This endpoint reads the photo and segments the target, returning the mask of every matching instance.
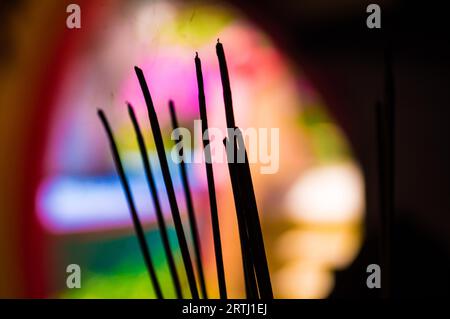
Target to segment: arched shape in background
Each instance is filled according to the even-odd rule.
[[[255,168],[254,175],[257,195],[267,236],[269,255],[278,296],[293,297],[325,297],[332,287],[331,270],[348,264],[356,253],[360,242],[358,227],[363,208],[361,177],[343,134],[325,110],[333,105],[325,106],[318,93],[288,58],[273,45],[271,39],[261,33],[256,26],[242,18],[239,13],[202,5],[186,5],[169,9],[167,3],[152,15],[152,8],[146,13],[153,17],[173,19],[172,15],[181,15],[178,26],[175,18],[169,30],[157,31],[167,37],[157,40],[163,42],[162,50],[169,48],[167,36],[174,32],[171,46],[179,46],[183,39],[177,31],[200,22],[200,30],[208,29],[211,16],[220,17],[232,28],[220,35],[229,57],[238,124],[243,127],[280,127],[282,131],[281,144],[290,146],[280,151],[280,174],[263,176]],[[35,241],[41,230],[29,217],[26,235],[26,274],[33,273],[31,260],[41,260],[40,276],[30,275],[31,295],[59,291],[64,274],[59,268],[70,259],[71,249],[78,253],[94,241],[129,236],[131,240],[119,243],[119,247],[132,247],[132,233],[126,226],[127,212],[122,210],[118,219],[83,226],[84,220],[61,220],[59,200],[68,196],[58,193],[66,187],[71,195],[74,189],[53,177],[100,175],[112,171],[109,151],[95,116],[96,102],[107,102],[106,96],[111,92],[111,106],[101,105],[113,115],[116,127],[120,132],[122,148],[130,151],[130,168],[134,165],[132,139],[127,125],[120,122],[125,113],[120,111],[123,100],[138,97],[137,87],[130,76],[134,63],[143,64],[150,76],[156,88],[153,93],[160,109],[165,106],[164,88],[158,88],[158,79],[165,77],[166,85],[173,84],[173,78],[166,73],[175,68],[159,65],[163,56],[173,53],[166,64],[181,63],[174,77],[186,76],[189,80],[177,84],[190,86],[188,94],[174,97],[181,111],[183,104],[195,103],[186,112],[180,111],[179,117],[187,126],[196,116],[197,105],[189,94],[195,87],[193,67],[193,52],[200,47],[205,64],[211,69],[208,111],[217,109],[218,115],[210,114],[212,125],[220,126],[223,119],[220,89],[213,51],[216,36],[213,29],[202,45],[185,33],[185,48],[157,54],[147,62],[143,56],[133,56],[121,66],[122,76],[117,78],[125,84],[110,85],[124,90],[100,93],[101,97],[97,101],[91,97],[98,93],[86,93],[86,87],[95,88],[98,83],[75,82],[95,78],[95,73],[86,78],[83,56],[106,57],[108,52],[96,55],[86,49],[118,26],[133,28],[129,25],[112,23],[114,17],[120,20],[119,6],[140,7],[136,12],[144,12],[145,3],[133,2],[127,6],[117,0],[106,5],[81,3],[83,10],[83,27],[81,31],[65,30],[61,47],[57,49],[42,95],[38,100],[40,117],[34,118],[36,127],[33,131],[29,151],[37,159],[28,176],[26,196],[36,198],[39,217],[45,228],[43,236]],[[81,118],[92,115],[94,126],[90,126],[92,139],[77,139],[77,133],[65,134],[72,124],[79,130],[74,110],[82,111],[85,106],[93,112],[80,114]],[[231,287],[240,288],[238,269],[230,263],[236,256],[229,248],[227,256]],[[75,148],[86,146],[85,142],[99,143],[100,157],[94,161],[89,151],[79,151]],[[223,197],[219,202],[219,209],[226,211],[231,208],[229,190],[223,185]],[[332,232],[333,227],[343,222],[350,222],[349,232]],[[114,52],[109,62],[98,61],[96,71],[100,70],[102,64],[117,67]],[[216,177],[226,185],[226,170],[217,167]],[[334,256],[321,248],[329,246],[330,242],[341,244],[331,250],[341,252]],[[258,101],[258,107],[248,113],[248,108],[238,108],[246,103]],[[193,182],[198,179],[199,199],[202,194],[202,177],[192,174]],[[271,106],[281,101],[284,113],[275,113]],[[323,232],[308,226],[327,223]],[[270,92],[275,85],[281,85],[284,91]],[[47,292],[39,291],[38,287],[45,287],[44,283],[51,285]],[[126,37],[127,33],[119,28],[114,34]],[[122,41],[117,41],[121,46],[114,49],[128,51]],[[134,274],[138,280],[142,269],[138,265]],[[320,199],[322,192],[328,194],[329,202]],[[62,260],[43,266],[56,256]],[[146,114],[140,111],[139,118],[144,124]],[[339,188],[348,191],[336,197],[336,192]],[[73,202],[63,202],[63,207],[73,207]],[[59,274],[52,278],[43,279],[45,274]],[[69,92],[79,84],[85,89]],[[64,121],[63,107],[70,110]],[[115,79],[99,76],[96,81]],[[197,210],[208,206],[197,202]],[[293,241],[298,249],[291,255]],[[255,100],[263,93],[268,94],[263,99]],[[103,296],[98,291],[89,296]],[[250,55],[247,61],[242,51]],[[34,201],[28,209],[34,211]],[[214,273],[210,274],[210,281],[214,281]],[[77,105],[82,101],[91,105]],[[45,250],[49,255],[39,256]],[[112,278],[99,278],[110,282]],[[71,228],[78,221],[79,227]],[[271,83],[271,77],[279,81]],[[205,261],[211,254],[205,253]],[[356,201],[352,196],[359,193]],[[69,136],[76,138],[71,143]],[[54,137],[62,138],[58,143]],[[287,246],[291,251],[283,251]],[[133,101],[139,106],[139,100]]]

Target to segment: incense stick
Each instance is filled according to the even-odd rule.
[[[376,129],[378,157],[379,197],[380,220],[381,224],[380,251],[381,263],[383,271],[382,282],[382,296],[387,298],[389,295],[389,282],[388,278],[390,277],[389,264],[389,224],[387,210],[388,212],[387,197],[387,190],[386,186],[387,182],[386,155],[386,140],[385,136],[386,132],[385,126],[386,126],[383,107],[381,102],[378,100],[375,106],[376,118]]]
[[[144,169],[151,194],[156,214],[159,229],[168,264],[174,286],[177,298],[182,299],[182,294],[180,281],[177,272],[173,255],[170,246],[170,242],[164,218],[161,207],[155,182],[152,172],[143,136],[137,120],[133,109],[131,105],[127,102],[129,115],[131,119],[135,132],[143,164]]]
[[[227,293],[221,243],[221,239],[217,205],[216,199],[213,170],[211,160],[211,154],[209,146],[209,139],[207,131],[208,127],[204,89],[203,78],[201,66],[201,61],[196,53],[195,61],[198,87],[198,95],[200,114],[202,125],[203,146],[204,150],[206,171],[209,197],[213,237],[217,272],[220,297],[222,299],[227,299]]]
[[[169,202],[180,248],[192,297],[194,299],[199,299],[195,276],[186,239],[185,237],[182,223],[173,185],[170,174],[159,124],[150,93],[143,73],[141,69],[135,66],[135,71],[141,87],[147,107],[150,122],[154,140],[161,168]]]
[[[246,194],[242,196],[246,213],[245,216],[248,228],[251,246],[254,256],[255,261],[254,263],[255,271],[258,281],[259,294],[262,299],[273,299],[273,294],[267,260],[265,252],[264,243],[259,217],[249,164],[249,163],[242,134],[239,128],[235,128],[235,142],[239,151],[244,153],[244,163],[239,163],[236,165],[237,171],[237,175],[242,185],[242,189],[246,190]]]
[[[223,47],[218,38],[216,46],[216,53],[218,58],[221,78],[222,85],[226,119],[227,127],[235,129],[235,123],[233,111],[233,107],[231,89],[228,71],[227,64]]]
[[[229,171],[233,194],[237,218],[241,250],[241,254],[245,284],[246,294],[248,299],[258,299],[258,287],[256,281],[254,269],[254,260],[252,252],[249,245],[248,227],[246,223],[242,197],[243,193],[240,189],[239,181],[236,173],[237,147],[237,143],[229,144],[227,137],[223,141],[225,146],[227,155]],[[235,149],[230,149],[232,145]]]
[[[200,240],[194,209],[187,173],[185,161],[183,159],[183,147],[181,153],[180,169],[185,196],[189,220],[196,258],[199,277],[200,285],[202,292],[203,297],[206,299],[208,298],[207,293],[201,254]],[[178,122],[173,101],[169,101],[169,107],[173,129],[179,128]],[[182,136],[179,141],[182,142]]]
[[[157,297],[159,299],[163,299],[162,293],[156,274],[150,253],[142,226],[138,216],[129,185],[123,168],[118,150],[110,126],[104,113],[102,110],[98,110],[98,114],[107,134],[116,168],[118,174],[122,184],[131,214],[133,223],[143,257],[152,283]]]
[[[392,290],[392,253],[391,244],[393,236],[393,222],[395,210],[395,89],[392,65],[392,55],[390,43],[388,43],[384,53],[384,103],[378,102],[376,106],[377,136],[380,186],[379,190],[380,194],[381,219],[382,227],[382,262],[384,273],[382,281],[383,291],[382,289],[383,297],[387,298],[390,297]]]
[[[247,194],[242,194],[242,198],[245,209],[245,216],[247,223],[251,246],[255,260],[254,264],[260,296],[265,299],[273,299],[273,294],[272,289],[262,234],[253,186],[249,165],[242,136],[240,130],[235,125],[232,100],[231,89],[228,71],[223,46],[218,39],[216,46],[216,51],[219,63],[223,92],[225,110],[229,141],[231,141],[231,131],[234,130],[238,133],[237,137],[238,149],[245,152],[245,158],[244,165],[236,165],[236,176],[242,185],[241,189],[245,190]],[[236,143],[236,140],[232,140]]]

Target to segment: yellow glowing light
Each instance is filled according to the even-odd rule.
[[[330,228],[310,227],[290,231],[283,234],[277,243],[277,251],[281,259],[288,261],[306,261],[322,265],[331,269],[341,269],[347,266],[353,261],[357,253],[361,243],[360,233],[358,227],[348,226]]]
[[[361,218],[364,206],[363,187],[363,181],[360,170],[354,164],[348,163],[343,164],[334,164],[311,169],[305,172],[297,181],[291,189],[287,196],[287,206],[288,210],[294,218],[302,222],[319,223],[342,223],[356,221]]]
[[[326,269],[322,268],[318,265],[310,263],[294,263],[283,268],[276,273],[274,277],[274,282],[277,294],[277,298],[288,298],[315,299],[326,298],[331,291],[334,285],[334,278],[332,273]]]

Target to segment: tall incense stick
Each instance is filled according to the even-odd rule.
[[[200,239],[195,215],[193,203],[187,173],[185,161],[183,159],[183,149],[182,147],[181,152],[180,170],[182,179],[183,187],[185,195],[188,215],[192,236],[196,258],[201,290],[202,290],[202,294],[205,299],[208,299],[207,293],[203,267],[201,255],[201,250]],[[174,130],[179,128],[178,122],[173,101],[169,101],[169,106],[172,124]],[[180,143],[182,140],[180,137]]]
[[[242,187],[247,190],[247,196],[242,197],[245,201],[247,207],[246,214],[248,229],[253,246],[252,248],[255,260],[255,270],[258,280],[258,285],[261,298],[266,299],[273,299],[273,293],[271,283],[269,270],[266,256],[264,242],[259,217],[250,169],[249,163],[242,134],[239,128],[236,128],[236,142],[240,152],[244,152],[245,160],[243,164],[237,165],[243,186]]]
[[[234,129],[235,127],[235,122],[234,118],[232,98],[231,89],[228,71],[227,64],[224,52],[223,46],[218,39],[216,46],[216,53],[218,58],[221,78],[222,85],[226,119],[227,127]]]
[[[170,174],[159,124],[150,93],[143,73],[141,69],[135,66],[135,71],[139,81],[144,97],[147,106],[148,114],[160,164],[172,214],[173,219],[181,252],[191,293],[193,299],[199,299],[199,296],[195,276],[187,242],[185,237],[182,223],[173,185]]]
[[[196,53],[195,61],[198,87],[198,94],[201,122],[202,120],[202,127],[203,145],[205,157],[205,162],[207,178],[212,226],[213,238],[214,243],[216,264],[220,297],[222,299],[227,299],[227,293],[221,243],[221,239],[217,206],[215,190],[213,170],[211,160],[211,154],[209,146],[209,139],[207,131],[208,127],[204,89],[203,78],[201,66],[201,61]]]
[[[98,114],[107,134],[116,168],[123,187],[128,204],[131,214],[134,226],[144,260],[152,283],[156,294],[157,298],[163,299],[162,293],[154,267],[150,253],[142,226],[138,216],[129,185],[121,162],[119,153],[110,126],[104,113],[102,110],[98,110]]]
[[[170,245],[168,233],[161,207],[155,182],[152,172],[143,136],[137,120],[133,109],[131,105],[127,102],[129,115],[131,119],[135,132],[147,180],[153,201],[157,219],[158,226],[160,231],[162,241],[174,286],[177,298],[182,299],[182,293],[180,281],[177,272],[174,259]]]
[[[248,229],[252,251],[254,255],[255,261],[254,265],[257,278],[260,297],[266,299],[273,299],[273,295],[269,272],[259,218],[253,186],[250,170],[244,143],[240,130],[235,127],[231,90],[229,76],[223,46],[218,40],[216,47],[216,51],[219,63],[222,83],[226,118],[229,142],[233,141],[239,143],[238,147],[240,151],[245,151],[245,160],[244,165],[236,165],[236,175],[246,193],[242,198],[245,208],[245,217],[247,220]],[[237,142],[230,135],[232,129],[237,132]]]
[[[378,153],[380,186],[379,190],[380,194],[381,220],[382,228],[382,266],[385,274],[382,278],[382,291],[383,297],[388,298],[392,292],[392,251],[391,247],[393,236],[393,224],[395,209],[395,91],[394,78],[392,66],[392,55],[390,43],[388,43],[384,53],[384,101],[377,103],[376,108]]]
[[[249,244],[248,226],[246,222],[244,208],[242,204],[244,203],[242,197],[244,193],[241,189],[236,170],[237,150],[237,144],[235,143],[230,144],[225,137],[223,141],[225,145],[231,182],[237,218],[241,251],[246,293],[248,299],[258,299],[258,288],[254,271],[254,259]]]

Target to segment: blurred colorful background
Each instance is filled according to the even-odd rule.
[[[260,172],[261,163],[252,164],[252,173],[274,290],[275,298],[327,298],[335,287],[335,272],[345,270],[358,257],[365,235],[366,188],[362,165],[352,145],[361,145],[361,139],[345,116],[335,117],[345,100],[331,95],[319,76],[277,36],[280,31],[276,24],[261,23],[262,14],[251,15],[246,8],[227,1],[122,1],[118,0],[76,1],[81,8],[82,29],[67,29],[66,24],[68,1],[33,1],[5,2],[5,27],[1,34],[3,44],[0,77],[1,180],[0,191],[0,297],[98,298],[143,298],[154,297],[134,233],[126,203],[114,166],[106,138],[96,115],[97,108],[104,108],[111,120],[141,217],[145,226],[165,295],[174,296],[133,129],[126,111],[125,100],[133,104],[143,130],[169,226],[179,268],[181,261],[142,95],[133,71],[135,64],[142,68],[149,83],[167,148],[173,143],[167,104],[169,99],[175,100],[180,125],[193,129],[193,120],[199,119],[194,60],[195,51],[199,53],[203,67],[207,108],[210,127],[226,128],[219,69],[214,51],[217,38],[224,44],[231,80],[236,121],[241,128],[280,128],[280,166],[275,174],[265,175]],[[226,164],[214,164],[214,170],[223,243],[226,278],[230,297],[241,298],[245,295],[232,193]],[[203,164],[188,164],[189,174],[200,231],[209,296],[218,297],[205,171]],[[74,263],[80,265],[82,272],[82,289],[66,288],[66,266]],[[177,196],[186,227],[186,210],[178,169],[169,161]],[[182,276],[187,294],[186,279]]]

